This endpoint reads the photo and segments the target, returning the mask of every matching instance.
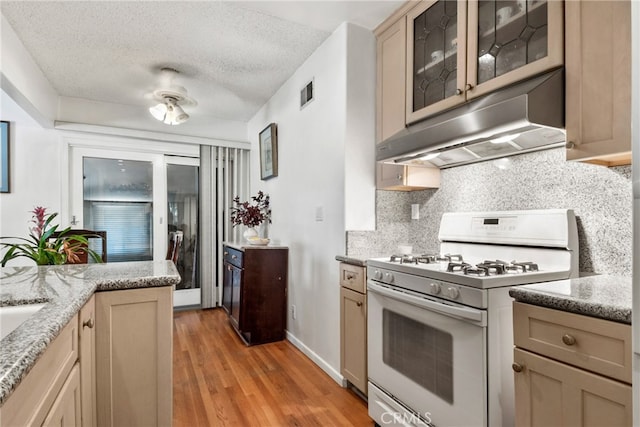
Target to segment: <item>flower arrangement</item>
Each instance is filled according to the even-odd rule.
[[[233,199],[234,205],[231,209],[231,221],[234,227],[237,225],[244,225],[248,227],[255,227],[265,222],[271,223],[271,211],[269,201],[269,195],[265,195],[262,191],[258,191],[257,195],[251,197],[251,201],[240,202],[238,195]]]
[[[100,256],[94,251],[88,248],[88,239],[84,236],[69,234],[71,228],[69,227],[58,232],[58,225],[50,225],[58,214],[54,213],[47,214],[45,207],[35,207],[32,213],[32,221],[36,225],[30,228],[29,238],[7,237],[0,237],[0,239],[10,239],[19,240],[24,243],[0,243],[3,247],[8,248],[1,261],[0,265],[4,267],[9,260],[20,257],[30,258],[38,265],[55,265],[67,263],[75,263],[80,261],[79,255],[86,253],[96,262],[102,262]]]

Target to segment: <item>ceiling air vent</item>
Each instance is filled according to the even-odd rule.
[[[305,85],[301,90],[300,95],[300,106],[301,110],[303,108],[314,99],[313,80],[313,79]]]

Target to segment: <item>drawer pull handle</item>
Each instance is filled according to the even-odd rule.
[[[359,301],[356,303],[357,307],[361,307],[363,304],[363,303]]]
[[[518,363],[513,363],[512,366],[513,371],[519,373],[523,371],[524,370],[524,366],[523,366]]]
[[[95,324],[93,318],[91,318],[86,321],[84,321],[82,325],[84,329],[84,327],[93,328]]]
[[[355,275],[351,274],[347,274],[346,276],[346,280],[351,280],[355,278]]]
[[[568,334],[566,334],[562,336],[562,341],[565,345],[570,346],[572,346],[576,344],[576,339],[572,336]]]
[[[237,260],[237,256],[236,255],[232,255],[232,257],[231,258],[235,260],[236,258]]]

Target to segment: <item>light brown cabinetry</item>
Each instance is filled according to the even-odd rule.
[[[376,141],[383,141],[401,131],[405,128],[406,88],[406,19],[399,19],[388,28],[377,35],[377,77]]]
[[[404,81],[405,95],[405,123],[409,124],[461,104],[470,99],[563,65],[564,61],[564,27],[563,2],[542,0],[505,2],[490,0],[460,0],[456,2],[444,0],[424,0],[420,2],[409,2],[376,29],[378,41],[378,115],[378,140],[384,140],[401,129],[397,107],[402,97],[396,90]],[[404,33],[405,46],[400,46],[399,40]],[[399,66],[404,66],[405,76],[401,78]]]
[[[341,305],[341,373],[345,379],[365,395],[367,394],[367,315],[366,292],[366,273],[364,267],[356,266],[345,263],[340,263]]]
[[[453,2],[445,0],[425,0],[407,14],[407,102],[406,111],[407,123],[414,122],[500,88],[563,65],[563,4],[558,1],[523,1],[505,2],[490,0],[474,0]]]
[[[79,354],[80,370],[79,374],[81,397],[81,410],[82,425],[85,427],[97,426],[96,407],[96,371],[95,348],[95,295],[92,295],[80,311],[79,316]]]
[[[65,416],[64,426],[80,426],[80,406],[76,397],[79,397],[77,383],[78,335],[78,316],[74,316],[49,346],[30,371],[0,409],[0,417],[3,426],[40,426],[46,422],[53,422]]]
[[[565,3],[566,27],[566,65],[566,108],[567,160],[578,160],[610,166],[631,163],[631,1],[569,1]]]
[[[156,426],[171,425],[172,419],[172,286],[102,292],[96,293],[96,356],[97,422],[99,426],[151,425]]]
[[[420,167],[415,167],[403,165],[387,164],[379,162],[376,169],[376,185],[377,189],[388,190],[399,190],[403,191],[420,190],[430,188],[438,188],[440,185],[440,170],[436,168]]]
[[[75,364],[51,407],[50,411],[41,426],[54,426],[58,427],[63,426],[83,426],[81,415],[81,401],[80,378],[80,371],[79,364]]]
[[[514,306],[514,364],[516,415],[516,426],[557,425],[588,426],[596,425],[619,426],[630,426],[632,421],[631,358],[631,326],[609,321],[516,302]]]

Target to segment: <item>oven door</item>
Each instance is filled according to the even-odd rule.
[[[436,426],[487,426],[486,312],[382,284],[368,279],[368,365],[369,381],[421,417],[425,421]],[[380,411],[371,407],[377,402],[369,400],[369,412],[372,417]],[[384,419],[376,419],[379,424],[384,424]]]

